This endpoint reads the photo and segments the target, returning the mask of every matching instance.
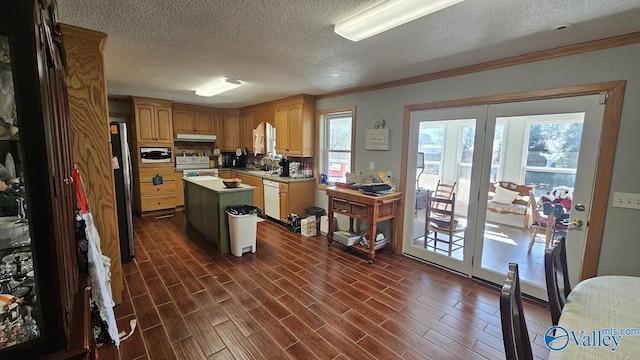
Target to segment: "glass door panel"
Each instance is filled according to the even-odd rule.
[[[416,135],[411,137],[409,143],[408,174],[416,173],[415,179],[408,175],[406,185],[408,201],[405,208],[408,214],[414,213],[413,217],[405,217],[405,229],[411,229],[410,236],[405,236],[403,244],[403,252],[419,259],[435,263],[459,272],[469,273],[471,265],[470,260],[473,248],[472,235],[467,229],[475,227],[475,222],[471,220],[477,207],[477,199],[469,194],[477,193],[477,186],[472,185],[471,178],[481,159],[481,154],[476,154],[474,149],[483,142],[484,135],[476,130],[484,128],[483,122],[487,107],[469,107],[458,109],[434,110],[412,112],[411,118],[410,133]],[[426,200],[436,196],[449,198],[456,201],[448,205],[440,204],[447,211],[453,210],[453,215],[440,213],[429,208],[436,204]],[[439,184],[454,186],[451,196],[436,193]]]
[[[36,293],[37,274],[31,240],[28,213],[26,205],[26,192],[23,174],[23,155],[21,150],[20,137],[27,135],[19,127],[20,122],[17,116],[9,42],[7,36],[0,36],[0,349],[14,346],[40,337],[39,323],[41,323],[39,298]]]
[[[511,189],[521,191],[521,195],[495,196],[496,202],[489,202],[487,191],[480,194],[482,219],[476,232],[475,257],[472,275],[498,284],[502,282],[509,262],[515,262],[519,264],[523,292],[542,299],[546,299],[546,286],[544,270],[544,247],[551,242],[555,233],[540,225],[545,221],[535,220],[540,215],[543,219],[542,202],[563,203],[566,212],[571,212],[571,202],[577,200],[589,209],[598,144],[604,106],[598,104],[598,95],[575,98],[555,99],[495,105],[489,105],[487,121],[493,141],[487,141],[487,146],[492,146],[493,152],[486,151],[483,163],[491,167],[491,173],[486,173],[481,180],[485,189],[498,180],[531,187],[534,196],[531,200],[526,188]],[[554,228],[557,235],[569,236],[567,242],[572,244],[569,269],[573,284],[577,283],[587,231],[568,226],[566,221]]]

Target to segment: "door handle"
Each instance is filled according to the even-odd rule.
[[[571,224],[575,227],[582,227],[584,225],[584,221],[581,219],[577,218],[573,220]]]

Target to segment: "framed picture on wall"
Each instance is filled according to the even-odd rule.
[[[365,129],[365,150],[389,150],[389,129]]]

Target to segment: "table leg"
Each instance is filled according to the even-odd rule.
[[[394,214],[394,217],[390,219],[390,229],[388,242],[387,246],[391,249],[387,252],[390,254],[394,253],[396,245],[396,235],[395,237],[396,229],[396,218]],[[395,215],[395,205],[394,208],[393,212]],[[426,237],[425,240],[426,242]]]
[[[334,222],[333,220],[334,214],[332,197],[329,197],[328,200],[329,204],[328,209],[328,232],[327,234],[328,244],[326,245],[330,246],[333,240],[333,236],[334,228],[333,230]]]

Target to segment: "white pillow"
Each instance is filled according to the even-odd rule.
[[[503,204],[510,204],[518,197],[519,193],[520,192],[509,190],[500,186],[496,186],[496,191],[494,196],[492,200],[491,201],[496,203]]]

